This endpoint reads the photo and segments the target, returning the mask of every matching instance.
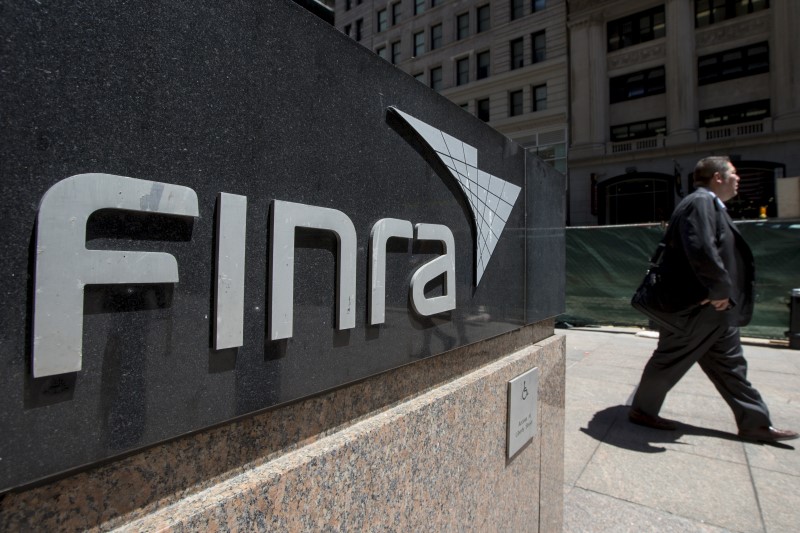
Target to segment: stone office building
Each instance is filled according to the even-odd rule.
[[[710,154],[731,155],[742,179],[738,197],[728,205],[733,218],[757,218],[763,206],[769,218],[781,215],[777,199],[785,176],[800,176],[800,158],[796,149],[800,134],[800,40],[795,29],[800,19],[800,4],[790,0],[675,0],[644,2],[569,1],[571,93],[570,202],[572,224],[614,224],[657,221],[667,218],[679,197],[691,188],[690,174],[697,159]]]
[[[740,194],[729,207],[735,218],[757,218],[764,208],[768,217],[786,216],[780,200],[791,202],[800,194],[796,180],[783,179],[800,175],[800,156],[795,148],[800,137],[800,39],[795,29],[800,19],[800,3],[789,0],[524,0],[410,0],[367,2],[344,0],[336,3],[336,26],[522,145],[532,149],[562,172],[568,172],[568,221],[569,225],[620,224],[666,220],[680,197],[692,188],[691,171],[698,158],[711,154],[730,155],[741,172]]]
[[[566,172],[566,126],[568,119],[567,7],[566,2],[550,0],[410,0],[385,1],[337,0],[335,10],[337,28],[468,111],[474,114],[514,141],[528,148],[562,172]]]

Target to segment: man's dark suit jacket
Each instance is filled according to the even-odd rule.
[[[671,216],[666,245],[661,262],[661,271],[673,297],[676,308],[687,309],[695,306],[705,299],[718,300],[729,298],[733,307],[725,312],[730,326],[745,326],[752,318],[755,277],[755,266],[752,252],[742,236],[731,220],[721,202],[706,189],[699,188],[680,202]]]

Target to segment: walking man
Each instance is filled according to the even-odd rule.
[[[658,346],[645,367],[629,413],[630,422],[657,429],[670,430],[677,428],[674,422],[658,416],[667,393],[683,376],[696,361],[733,411],[740,437],[744,439],[770,442],[798,438],[798,433],[772,427],[769,411],[760,394],[746,378],[747,366],[740,340],[739,328],[750,321],[753,309],[754,263],[752,252],[732,222],[723,203],[737,195],[739,177],[734,166],[727,157],[709,157],[698,161],[694,171],[694,179],[699,188],[680,202],[670,220],[669,234],[662,260],[664,281],[670,289],[685,305],[685,309],[677,314],[685,325],[678,333],[660,328]]]

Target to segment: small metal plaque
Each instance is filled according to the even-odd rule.
[[[535,367],[508,382],[508,408],[507,431],[507,457],[511,458],[526,444],[535,436],[537,427],[537,408],[539,373],[539,368]]]

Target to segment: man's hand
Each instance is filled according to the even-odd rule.
[[[706,304],[709,303],[718,311],[724,311],[730,308],[730,300],[727,298],[719,300],[712,300],[706,299],[701,302],[701,306]]]

